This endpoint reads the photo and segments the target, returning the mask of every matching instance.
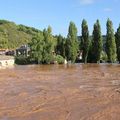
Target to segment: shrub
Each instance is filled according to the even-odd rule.
[[[101,56],[101,60],[106,62],[107,60],[107,56],[106,52],[102,51]]]
[[[64,59],[61,55],[57,55],[56,57],[55,55],[54,61],[57,61],[58,64],[63,64],[64,63]]]
[[[18,56],[20,57],[15,57],[15,63],[19,65],[26,65],[30,63],[30,61],[28,57],[22,56]]]

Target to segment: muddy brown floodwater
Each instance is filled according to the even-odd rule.
[[[120,120],[120,65],[105,65],[89,64],[85,65],[81,64],[70,65],[72,66],[56,65],[45,65],[15,66],[14,68],[8,69],[0,70],[0,120]]]

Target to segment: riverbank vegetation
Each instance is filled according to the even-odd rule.
[[[77,27],[76,26],[74,22],[70,22],[68,30],[68,34],[66,38],[61,35],[56,35],[56,36],[52,34],[52,29],[49,25],[48,28],[41,31],[32,27],[28,27],[23,25],[16,25],[15,23],[4,20],[0,20],[0,49],[4,48],[13,49],[14,49],[24,44],[28,44],[30,48],[30,52],[28,57],[26,57],[20,56],[16,57],[16,63],[21,64],[19,63],[26,64],[32,63],[43,64],[58,63],[62,64],[65,60],[69,61],[73,63],[77,62],[90,63],[95,63],[106,62],[113,63],[119,61],[120,63],[120,24],[119,26],[115,34],[115,31],[114,33],[113,24],[112,22],[109,18],[106,23],[106,35],[102,35],[100,21],[96,20],[95,24],[93,26],[93,30],[92,35],[89,34],[89,30],[87,22],[84,18],[81,25],[81,33],[78,33]],[[81,36],[78,35],[81,34]]]

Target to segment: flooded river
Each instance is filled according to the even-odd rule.
[[[120,120],[120,65],[105,65],[89,64],[85,65],[81,64],[76,64],[68,66],[60,65],[44,65],[16,66],[13,68],[8,69],[0,70],[0,120]]]

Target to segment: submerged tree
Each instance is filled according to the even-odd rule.
[[[98,19],[94,25],[93,35],[92,44],[91,52],[92,54],[91,53],[92,57],[92,62],[97,63],[101,62],[100,61],[100,58],[102,50],[102,46],[103,48],[102,44],[102,40],[101,29],[100,24]]]
[[[81,49],[83,50],[82,57],[84,63],[87,63],[87,60],[89,48],[89,41],[90,43],[89,38],[89,34],[87,22],[85,19],[83,19],[82,24],[81,28],[82,26],[82,38],[81,36],[82,40],[81,38],[82,42],[81,40],[81,46],[82,48]]]
[[[74,63],[78,54],[79,53],[77,53],[79,48],[78,41],[77,33],[77,29],[74,23],[72,22],[70,22],[68,33],[67,39],[66,42],[66,54],[67,60],[70,60]]]
[[[115,35],[116,42],[117,54],[118,61],[120,62],[120,24]]]
[[[106,27],[107,25],[107,29],[106,42],[106,51],[108,58],[108,62],[111,62],[112,63],[116,61],[116,46],[114,33],[112,21],[109,19],[107,21]]]

